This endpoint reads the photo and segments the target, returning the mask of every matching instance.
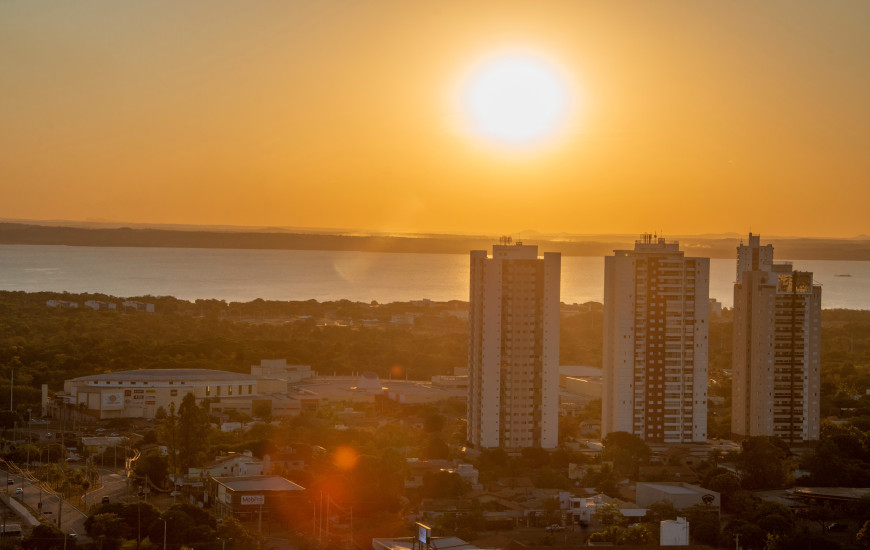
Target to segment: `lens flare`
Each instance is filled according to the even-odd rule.
[[[342,446],[337,448],[333,456],[333,462],[338,469],[346,471],[352,470],[358,462],[359,458],[359,453],[351,447],[347,446]]]

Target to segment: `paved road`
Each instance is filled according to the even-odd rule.
[[[87,516],[83,511],[63,500],[54,494],[50,493],[31,483],[28,479],[16,474],[7,474],[12,484],[6,484],[6,489],[10,496],[21,502],[31,509],[37,517],[56,526],[60,517],[60,529],[65,533],[80,535],[84,534],[84,522]],[[17,489],[21,489],[20,494]]]
[[[87,510],[91,507],[100,504],[104,497],[108,497],[113,502],[121,501],[123,497],[129,493],[128,483],[128,479],[123,475],[107,469],[97,469],[100,475],[101,487],[87,493],[83,499],[83,509]]]

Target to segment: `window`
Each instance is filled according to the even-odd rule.
[[[174,396],[173,397],[177,396],[178,392],[178,390],[176,389],[171,389],[170,392],[170,396]]]

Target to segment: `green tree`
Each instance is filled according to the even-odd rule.
[[[648,446],[639,436],[625,432],[610,432],[602,441],[604,448],[601,458],[613,462],[615,472],[619,475],[627,476],[633,479],[637,479],[639,467],[647,462],[651,454]]]
[[[30,535],[23,541],[22,546],[25,550],[61,550],[66,548],[65,542],[66,536],[57,527],[47,524],[41,524],[34,527]]]
[[[625,529],[618,540],[619,544],[640,546],[641,545],[650,545],[655,541],[653,531],[648,527],[650,526],[640,523],[642,524],[635,524]]]
[[[168,474],[168,463],[167,458],[156,452],[151,452],[141,457],[136,461],[134,470],[137,476],[142,477],[147,477],[154,485],[162,486]]]
[[[677,516],[677,510],[671,501],[666,499],[651,504],[647,507],[647,511],[644,517],[645,522],[653,523],[657,523],[668,520],[675,520]]]
[[[739,537],[740,546],[745,549],[750,550],[761,550],[764,546],[767,539],[767,533],[762,529],[756,525],[748,521],[741,519],[735,519],[729,523],[722,538],[725,542],[725,546],[731,546],[737,537]]]
[[[798,517],[807,521],[813,522],[818,524],[823,533],[827,523],[836,517],[832,509],[824,505],[814,504],[798,512]]]
[[[439,433],[444,428],[445,422],[445,418],[443,415],[433,412],[425,417],[424,422],[424,430],[428,433]]]
[[[174,548],[188,544],[189,540],[189,531],[197,525],[190,516],[182,511],[176,509],[174,510],[168,510],[158,518],[154,519],[143,532],[153,543],[162,544],[164,537],[164,532],[167,546]]]
[[[795,534],[779,535],[772,534],[768,535],[764,550],[840,550],[841,546],[837,542],[813,533],[793,533]]]
[[[179,459],[179,444],[180,440],[179,425],[179,418],[176,411],[174,402],[170,402],[168,411],[160,422],[159,435],[161,441],[167,448],[169,469],[172,473],[177,474],[180,472]]]
[[[550,464],[550,455],[548,451],[539,447],[529,447],[521,449],[521,455],[518,467],[525,469],[533,469],[542,468]]]
[[[120,523],[112,522],[110,532],[115,534],[115,527],[119,530],[118,538],[135,538],[137,528],[141,528],[142,532],[156,519],[160,516],[159,512],[152,504],[139,501],[131,503],[113,503],[101,504],[94,513],[85,520],[84,525],[86,532],[90,535],[93,529],[101,529],[102,527],[93,527],[100,521],[112,520],[104,515],[113,515],[120,518]]]
[[[610,525],[601,531],[593,533],[589,536],[588,541],[593,542],[609,542],[615,544],[617,544],[622,537],[624,532],[623,528],[617,525]]]
[[[737,458],[737,463],[742,475],[741,483],[745,489],[752,490],[780,488],[786,486],[791,476],[792,466],[787,445],[778,438],[766,436],[754,436],[743,440],[742,449]]]
[[[230,517],[225,517],[221,523],[217,526],[217,537],[223,541],[227,541],[225,550],[246,550],[252,548],[256,540],[237,519]]]
[[[191,392],[185,395],[178,410],[178,432],[179,436],[178,449],[179,465],[183,472],[191,467],[199,465],[204,457],[208,447],[210,429],[207,413],[197,404],[195,395]]]
[[[862,548],[870,548],[870,520],[866,520],[858,531],[856,535],[856,541],[858,545]]]
[[[624,520],[621,512],[616,504],[606,503],[596,507],[596,510],[593,516],[597,521],[604,525],[618,525]]]
[[[726,472],[715,475],[707,482],[702,486],[720,494],[722,507],[724,511],[731,513],[738,511],[737,503],[740,500],[736,497],[743,492],[739,478],[733,472]]]
[[[273,415],[272,402],[268,400],[257,400],[252,407],[252,412],[253,416],[267,423],[271,423],[273,419]]]
[[[776,535],[786,535],[791,534],[794,529],[794,517],[789,508],[783,504],[765,501],[760,503],[756,508],[752,516],[754,523],[763,530],[768,533]]]
[[[720,537],[720,524],[717,510],[711,507],[704,505],[694,505],[681,511],[681,516],[685,516],[689,524],[691,539],[698,544],[706,544],[712,546],[716,546]]]
[[[467,486],[458,474],[445,471],[437,471],[439,472],[428,473],[423,476],[423,484],[420,490],[421,497],[429,498],[459,498],[463,496],[467,490]]]
[[[580,421],[577,417],[564,415],[559,417],[558,422],[558,440],[560,444],[575,440],[580,434]]]
[[[422,454],[423,458],[430,459],[445,459],[449,458],[450,450],[448,445],[439,437],[432,437],[423,449]]]
[[[109,512],[110,513],[99,513],[88,518],[85,525],[88,536],[92,538],[100,540],[100,546],[110,549],[117,548],[121,540],[125,538],[129,532],[129,528],[118,514]]]

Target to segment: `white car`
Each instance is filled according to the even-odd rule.
[[[19,494],[23,494],[23,489],[21,487],[17,487],[19,488],[16,488],[15,493],[21,495]]]

